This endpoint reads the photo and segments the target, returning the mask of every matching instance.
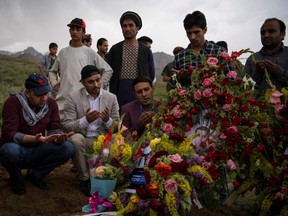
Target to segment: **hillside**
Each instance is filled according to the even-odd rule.
[[[0,55],[0,77],[1,75],[0,84],[0,103],[1,111],[5,101],[11,93],[13,93],[20,92],[24,87],[24,82],[30,73],[37,72],[38,69],[36,64],[26,60]],[[1,128],[2,120],[1,122],[2,117],[2,113],[0,113],[0,126]]]

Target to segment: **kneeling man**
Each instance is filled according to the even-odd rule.
[[[70,140],[74,145],[76,152],[73,161],[75,163],[80,180],[80,187],[83,193],[90,197],[90,190],[89,171],[86,164],[85,154],[87,149],[93,149],[93,143],[99,135],[107,133],[107,128],[111,129],[114,120],[114,125],[117,125],[119,120],[119,106],[115,95],[101,88],[101,71],[96,67],[92,65],[86,65],[81,72],[81,82],[84,87],[69,94],[64,107],[64,115],[63,128],[70,133],[71,131],[76,132],[71,138]]]

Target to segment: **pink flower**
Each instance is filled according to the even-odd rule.
[[[235,71],[229,71],[226,76],[227,77],[233,79],[237,78],[237,72]]]
[[[223,133],[222,132],[219,136],[219,138],[224,140],[225,139],[228,137]]]
[[[173,125],[170,123],[168,123],[164,125],[163,129],[164,131],[169,133],[169,132],[173,130]]]
[[[203,161],[202,167],[203,165],[203,169],[204,167],[207,171],[209,168],[212,164],[213,163],[209,162],[205,161],[204,163]]]
[[[202,94],[200,90],[197,90],[194,94],[194,99],[196,100],[200,100],[202,96]]]
[[[179,163],[183,161],[183,160],[179,154],[173,154],[175,155],[170,155],[169,154],[168,159],[175,163]]]
[[[221,58],[222,56],[225,60],[229,60],[230,57],[228,53],[226,52],[221,52]]]
[[[205,78],[202,83],[202,85],[206,87],[210,86],[212,82],[211,78]]]
[[[207,64],[210,66],[216,66],[218,62],[218,59],[214,57],[209,57],[207,61]]]
[[[178,92],[178,93],[180,97],[183,97],[185,95],[186,91],[186,90],[183,89]]]
[[[233,134],[238,132],[238,130],[236,126],[232,126],[227,129],[229,134]]]
[[[169,192],[172,193],[176,193],[178,190],[178,185],[176,181],[172,179],[169,179],[164,182],[164,186],[165,190],[169,193]]]
[[[231,108],[231,104],[224,104],[222,108],[223,110],[227,112],[228,110],[229,112]]]
[[[175,118],[179,118],[178,119],[182,117],[182,115],[180,111],[181,110],[174,110],[173,114]]]
[[[284,94],[281,93],[277,90],[273,89],[271,93],[270,100],[270,104],[275,105],[277,105],[281,103],[280,97]]]
[[[235,170],[236,168],[236,166],[234,162],[230,159],[227,161],[227,168],[230,170]]]
[[[209,89],[205,89],[203,92],[203,96],[206,97],[207,97],[207,98],[212,96],[212,92],[211,89],[207,88]]]

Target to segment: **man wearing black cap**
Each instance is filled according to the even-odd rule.
[[[111,128],[112,124],[118,124],[119,118],[119,106],[115,95],[101,88],[102,83],[100,70],[92,65],[87,65],[82,69],[80,82],[84,87],[69,94],[65,103],[63,129],[69,132],[72,131],[77,132],[69,139],[75,147],[76,152],[73,161],[76,166],[80,180],[80,185],[82,192],[88,196],[90,195],[89,172],[85,160],[86,149],[93,148],[93,143],[100,134],[106,134],[108,128]]]
[[[0,159],[1,163],[10,174],[11,185],[11,189],[13,193],[20,195],[26,193],[24,182],[24,178],[21,173],[21,169],[29,169],[26,177],[34,185],[43,190],[47,190],[47,185],[43,180],[53,169],[69,160],[75,152],[73,145],[66,140],[75,133],[62,133],[59,114],[57,104],[53,99],[48,97],[48,93],[52,90],[45,76],[34,73],[28,77],[25,83],[25,90],[18,94],[14,94],[8,98],[4,105],[2,112],[3,121],[1,138],[0,139]]]
[[[137,13],[131,11],[127,11],[122,15],[120,19],[120,23],[122,30],[124,40],[112,46],[108,54],[108,62],[113,70],[113,74],[110,81],[110,91],[115,94],[116,94],[120,107],[125,104],[130,102],[136,99],[132,86],[134,80],[139,76],[149,76],[153,81],[155,76],[154,62],[152,53],[150,49],[145,45],[137,41],[136,36],[138,32],[142,26],[142,21],[140,17]]]
[[[103,70],[103,77],[102,75],[103,87],[108,86],[110,79],[112,75],[112,70],[110,66],[93,50],[83,44],[82,40],[85,35],[86,29],[86,25],[83,19],[75,18],[68,24],[70,35],[72,40],[71,45],[65,48],[61,49],[57,58],[54,64],[49,73],[49,76],[52,87],[57,92],[56,101],[58,105],[60,114],[61,122],[63,121],[63,114],[65,99],[68,95],[72,91],[80,89],[82,86],[80,82],[78,82],[80,79],[80,72],[83,67],[87,65],[94,65],[99,69]]]

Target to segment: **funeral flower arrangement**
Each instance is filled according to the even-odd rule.
[[[259,201],[259,214],[264,215],[269,211],[276,210],[279,215],[287,214],[288,170],[288,161],[284,151],[287,146],[288,125],[288,109],[286,103],[288,93],[284,89],[281,93],[271,86],[264,99],[256,97],[253,80],[248,77],[240,78],[235,71],[224,71],[227,64],[233,65],[237,57],[250,50],[242,50],[238,52],[233,52],[231,56],[224,52],[214,56],[204,56],[201,65],[197,68],[190,67],[188,72],[191,76],[191,86],[184,88],[178,83],[177,88],[169,92],[167,100],[162,102],[147,133],[131,145],[127,144],[121,133],[117,134],[115,140],[111,139],[111,134],[100,136],[94,144],[95,155],[101,155],[94,158],[93,167],[101,167],[94,170],[95,175],[105,176],[106,168],[111,169],[118,168],[111,173],[116,174],[117,182],[122,182],[123,187],[116,187],[115,205],[119,215],[188,215],[192,205],[196,205],[201,209],[201,204],[205,204],[205,200],[212,198],[222,202],[223,194],[228,197],[223,204],[231,206],[239,195],[244,195],[248,191],[254,189]],[[123,188],[128,187],[130,182],[127,177],[144,155],[143,149],[150,148],[150,154],[146,155],[143,170],[145,178],[145,184],[137,188],[134,194],[127,194]],[[199,196],[203,189],[208,189],[210,193],[199,201]],[[228,188],[228,184],[234,186]],[[225,179],[226,175],[230,176]]]
[[[112,130],[108,130],[107,134],[98,136],[97,140],[95,140],[93,147],[93,151],[87,154],[88,159],[87,160],[88,165],[90,168],[91,196],[93,196],[89,198],[89,204],[83,207],[82,211],[92,213],[105,211],[106,207],[112,208],[116,198],[118,194],[114,191],[122,192],[129,184],[129,177],[134,166],[132,159],[132,154],[133,150],[130,144],[126,143],[122,134],[122,132],[126,129],[119,121],[118,131],[113,138]]]
[[[169,215],[185,215],[191,210],[191,206],[195,203],[201,209],[201,205],[198,200],[195,188],[197,185],[208,186],[214,182],[208,172],[209,165],[201,162],[205,162],[199,158],[191,147],[191,142],[197,135],[196,133],[180,142],[176,142],[170,139],[168,135],[164,134],[162,137],[154,138],[148,132],[146,139],[150,140],[149,146],[151,149],[151,154],[148,158],[144,167],[144,172],[146,183],[136,189],[136,193],[126,199],[126,193],[117,199],[116,204],[118,211],[118,215],[124,215],[127,213],[131,213],[135,215],[158,215],[162,214]]]
[[[224,169],[226,174],[234,173],[232,182],[235,190],[225,203],[230,206],[235,199],[235,194],[240,195],[254,188],[260,200],[259,204],[260,214],[264,215],[276,202],[287,203],[287,181],[288,173],[286,156],[283,155],[287,142],[287,124],[284,119],[288,115],[283,113],[288,109],[283,105],[279,105],[280,96],[275,89],[268,91],[266,100],[256,99],[253,79],[246,77],[240,79],[235,71],[223,71],[227,64],[233,65],[236,58],[249,50],[243,50],[239,52],[235,52],[230,56],[226,53],[219,53],[218,57],[208,56],[204,57],[201,65],[197,68],[190,67],[188,71],[191,75],[191,84],[190,88],[184,88],[178,83],[177,88],[169,92],[168,100],[159,109],[159,114],[155,117],[152,127],[153,135],[157,137],[166,134],[173,140],[177,142],[185,140],[189,134],[200,133],[198,137],[192,141],[196,154],[206,162],[216,165],[215,169],[208,170],[210,175],[220,187],[226,189],[227,196],[230,192],[227,185],[223,186],[223,180],[219,181]]]

